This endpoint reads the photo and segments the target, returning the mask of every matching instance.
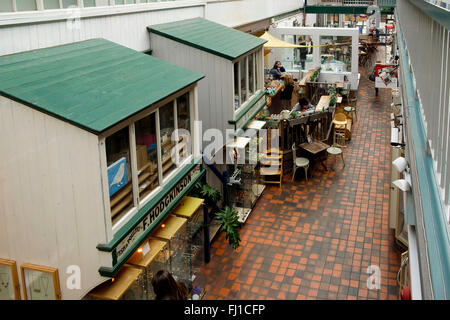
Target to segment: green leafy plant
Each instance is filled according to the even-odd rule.
[[[194,196],[205,199],[205,202],[210,206],[214,206],[221,200],[221,196],[220,192],[216,189],[206,184],[199,182],[197,182],[194,186],[193,191],[190,193]]]
[[[239,246],[241,241],[239,231],[240,223],[238,220],[238,215],[236,211],[232,208],[227,206],[215,214],[215,220],[219,220],[217,222],[220,226],[220,231],[224,231],[226,235],[225,237],[228,241],[230,245],[233,249],[237,249]]]

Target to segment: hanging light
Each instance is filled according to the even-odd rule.
[[[403,179],[400,179],[393,181],[394,186],[395,186],[401,190],[402,191],[406,192],[412,189],[411,188],[411,187],[407,180]]]
[[[397,157],[392,163],[396,170],[400,173],[401,173],[406,170],[408,166],[408,162],[407,161],[404,157]]]

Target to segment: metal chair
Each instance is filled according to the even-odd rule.
[[[306,182],[308,181],[307,172],[307,171],[309,167],[309,159],[301,157],[297,157],[296,154],[295,142],[292,146],[293,156],[293,172],[292,181],[294,181],[295,173],[296,173],[296,169],[300,167],[304,168],[305,172]]]
[[[353,122],[353,113],[355,116],[356,121],[357,119],[357,98],[353,98],[349,100],[349,105],[344,108],[344,110],[347,114],[351,114],[352,124]]]

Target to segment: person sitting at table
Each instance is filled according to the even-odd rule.
[[[301,112],[306,112],[309,108],[313,107],[306,98],[300,98],[298,103],[293,107],[292,112],[300,111]]]
[[[280,97],[281,103],[283,110],[289,110],[291,109],[291,105],[292,95],[294,87],[294,81],[292,76],[287,74],[284,78],[284,87],[281,92]]]
[[[283,72],[286,72],[285,68],[282,65],[280,61],[276,61],[273,67],[270,71],[269,73],[273,76],[274,80],[278,80],[283,76]]]

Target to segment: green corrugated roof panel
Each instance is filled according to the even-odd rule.
[[[203,78],[203,75],[103,39],[94,39],[65,45],[36,50],[0,57],[0,94],[66,121],[97,134],[126,119],[153,104]]]
[[[147,27],[150,32],[166,37],[173,40],[219,56],[229,60],[233,60],[254,49],[262,45],[267,41],[243,32],[221,25],[202,18],[196,18],[169,23],[154,25]]]

